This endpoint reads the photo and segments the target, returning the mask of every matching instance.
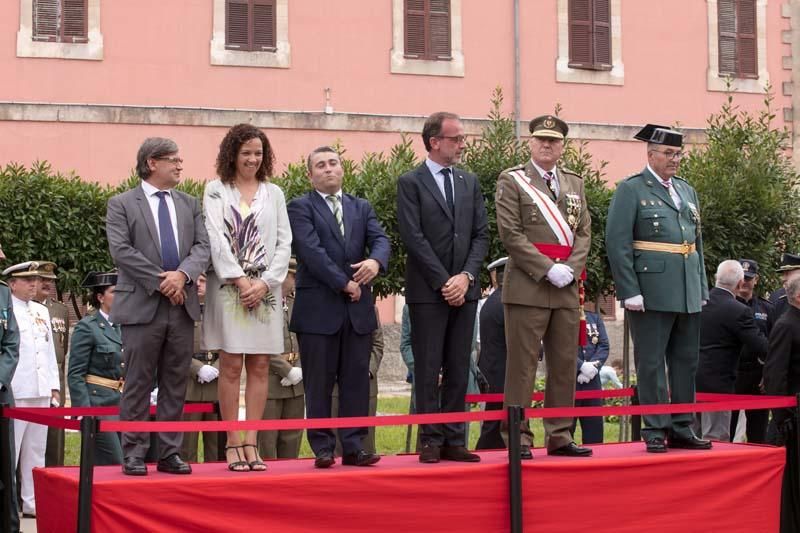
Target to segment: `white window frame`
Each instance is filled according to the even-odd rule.
[[[763,93],[769,84],[770,80],[767,61],[767,6],[768,0],[756,0],[757,50],[758,78],[738,78],[720,74],[719,67],[718,0],[707,0],[708,26],[708,50],[709,58],[707,76],[707,90],[712,91],[728,91],[727,83],[730,79],[730,89],[736,92],[749,93]]]
[[[402,74],[437,76],[464,77],[465,73],[465,66],[462,41],[462,0],[450,0],[451,48],[451,60],[426,60],[409,58],[405,57],[405,4],[404,0],[392,0],[392,17],[393,47],[391,51],[390,65],[391,73]]]
[[[17,35],[16,57],[69,59],[76,60],[102,60],[104,47],[103,36],[100,30],[100,0],[87,0],[87,32],[88,42],[82,43],[50,42],[33,40],[33,0],[20,0],[20,23]]]
[[[291,49],[289,41],[288,20],[288,0],[276,0],[276,51],[243,51],[226,49],[226,19],[225,14],[226,0],[213,0],[213,33],[210,45],[210,61],[211,65],[275,68],[289,69],[291,65]]]

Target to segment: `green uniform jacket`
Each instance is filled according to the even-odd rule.
[[[4,282],[0,281],[0,392],[4,387],[10,391],[10,384],[17,366],[19,355],[19,332],[16,321],[14,316],[10,290]]]
[[[121,375],[121,355],[122,343],[120,335],[99,313],[87,316],[76,324],[72,336],[67,375],[67,381],[70,392],[71,405],[75,407],[102,406],[110,406],[119,405],[120,393],[108,387],[85,383],[85,376],[89,374],[117,381]]]
[[[677,209],[667,190],[646,167],[642,172],[626,179],[618,184],[609,209],[606,230],[606,249],[615,284],[617,299],[622,300],[638,295],[643,295],[645,311],[655,311],[685,313],[697,313],[701,311],[702,301],[708,299],[708,289],[704,264],[701,227],[700,206],[696,192],[687,182],[677,176],[672,179],[673,186],[681,199],[681,210]],[[633,240],[678,244],[696,244],[697,251],[687,256],[673,253],[633,250]]]

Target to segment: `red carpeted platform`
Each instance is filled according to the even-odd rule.
[[[94,477],[93,532],[241,532],[264,531],[299,532],[339,531],[354,532],[503,532],[509,530],[507,457],[504,451],[481,453],[482,462],[475,464],[442,463],[422,466],[414,455],[386,457],[374,468],[336,466],[328,470],[314,470],[312,460],[270,462],[268,473],[229,473],[222,463],[195,465],[191,476],[176,476],[157,473],[153,465],[145,478],[124,477],[118,467],[96,467]],[[717,444],[709,451],[670,450],[668,454],[646,454],[642,442],[594,446],[594,458],[547,457],[544,451],[536,449],[534,461],[523,462],[524,530],[550,533],[583,531],[602,532],[777,532],[779,528],[780,498],[785,449],[764,446]],[[34,470],[39,532],[75,532],[77,516],[78,468],[66,467]]]

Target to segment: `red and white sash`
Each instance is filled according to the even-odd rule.
[[[520,170],[514,170],[509,173],[534,202],[561,245],[571,247],[574,242],[574,234],[564,217],[553,200],[546,194],[532,186],[524,172]]]

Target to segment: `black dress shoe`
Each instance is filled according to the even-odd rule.
[[[123,462],[122,469],[123,473],[127,475],[138,476],[142,476],[147,475],[147,468],[142,458],[134,457],[125,457]]]
[[[190,465],[181,459],[178,453],[173,453],[167,457],[159,460],[157,464],[157,471],[173,474],[191,474],[192,470]]]
[[[582,457],[587,457],[591,456],[593,452],[590,448],[578,446],[574,441],[568,444],[553,450],[548,450],[548,455],[557,456]]]
[[[712,449],[712,444],[710,440],[702,439],[694,435],[688,438],[675,435],[671,435],[668,440],[668,448],[703,450]]]
[[[664,438],[659,437],[655,437],[646,441],[646,451],[650,453],[666,453],[667,449]]]
[[[376,454],[366,452],[365,450],[360,450],[356,453],[343,455],[342,460],[342,465],[361,466],[370,466],[380,461],[380,456]]]
[[[523,460],[532,460],[533,458],[533,454],[530,446],[526,445],[520,445],[520,458]]]
[[[445,460],[460,462],[480,462],[480,456],[470,452],[463,446],[445,446],[441,448],[441,458]]]
[[[335,464],[335,458],[331,452],[322,452],[317,455],[314,462],[314,466],[317,468],[329,468]]]
[[[440,462],[441,452],[440,447],[432,444],[424,444],[420,453],[419,458],[419,463],[436,463]]]

